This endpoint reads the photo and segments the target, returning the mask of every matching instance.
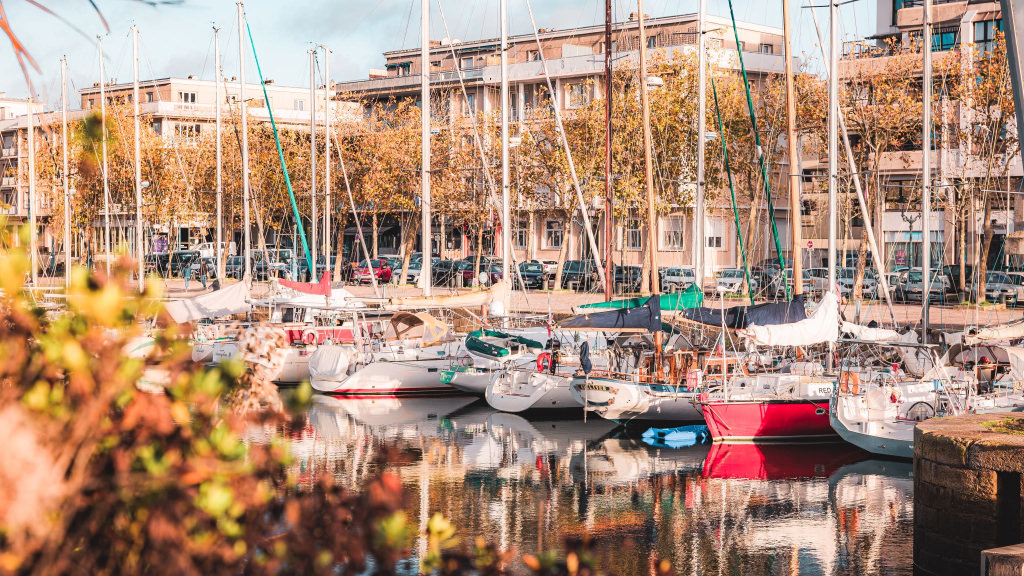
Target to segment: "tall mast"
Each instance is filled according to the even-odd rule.
[[[223,238],[223,185],[222,162],[222,127],[221,108],[224,99],[223,84],[223,76],[219,40],[219,27],[214,26],[215,38],[215,56],[216,94],[215,99],[216,163],[216,236],[215,253],[218,279],[223,278],[225,271],[222,246]]]
[[[647,44],[644,23],[643,0],[638,0],[639,53],[640,75],[640,85],[644,147],[645,184],[648,209],[648,251],[650,270],[650,291],[652,295],[659,295],[659,278],[657,266],[656,246],[656,210],[653,177],[652,146],[646,60]]]
[[[422,249],[423,256],[420,279],[424,296],[430,296],[432,283],[431,268],[432,260],[430,194],[430,168],[431,164],[430,149],[430,132],[431,112],[429,78],[430,68],[429,0],[421,0],[421,167],[421,203],[422,219],[421,223]]]
[[[136,230],[136,251],[138,263],[138,280],[140,293],[145,289],[144,268],[144,240],[142,218],[142,188],[141,165],[141,138],[139,88],[138,28],[134,24],[131,28],[133,48],[133,95],[134,117],[134,170],[136,201],[136,214],[135,218]]]
[[[31,276],[33,288],[38,286],[38,247],[36,217],[35,170],[35,160],[34,113],[33,98],[30,94],[28,101],[29,112],[28,117],[27,141],[28,153],[28,175],[30,234],[30,244]]]
[[[245,66],[244,29],[245,25],[244,16],[244,5],[241,1],[237,5],[239,60],[239,92],[242,139],[241,146],[243,201],[243,210],[244,274],[246,282],[251,282],[250,215],[249,198],[248,133],[247,128],[247,104],[245,96]]]
[[[66,291],[70,291],[71,245],[71,208],[69,184],[68,133],[67,104],[67,64],[65,56],[61,60],[61,84],[62,126],[62,161],[63,167],[62,176],[64,203],[64,270]]]
[[[316,189],[316,118],[315,111],[316,105],[315,50],[309,50],[310,80],[310,186],[311,212],[311,245],[313,265],[310,274],[311,281],[316,281],[316,262],[318,262],[317,253],[317,224]]]
[[[704,220],[705,206],[705,155],[706,133],[706,104],[707,60],[705,34],[706,6],[706,0],[699,0],[697,29],[698,65],[698,107],[697,130],[698,134],[697,145],[697,177],[692,246],[694,257],[694,272],[698,290],[702,290],[704,278],[705,258]]]
[[[838,130],[838,56],[839,48],[838,25],[838,0],[829,0],[830,10],[830,43],[828,89],[828,244],[828,291],[834,294],[836,290],[837,226],[838,162],[838,144],[837,140]],[[796,274],[794,270],[794,287],[796,282]]]
[[[324,70],[325,86],[324,100],[325,104],[325,141],[324,182],[325,196],[323,233],[324,243],[324,252],[326,263],[326,270],[329,277],[333,277],[333,268],[331,252],[332,237],[331,226],[331,213],[332,209],[331,196],[331,98],[330,57],[330,50],[327,46],[323,46],[325,62]]]
[[[612,174],[612,135],[613,75],[612,52],[612,0],[605,0],[605,121],[605,259],[605,300],[610,301],[613,297],[613,279],[612,240],[614,232],[612,218],[614,204]]]
[[[796,105],[792,64],[792,34],[789,10],[789,0],[783,0],[784,41],[785,75],[787,107],[787,131],[789,166],[790,209],[791,255],[790,259],[793,272],[793,296],[802,294],[803,290],[802,282],[801,229],[800,178],[798,171],[798,155],[796,121]]]
[[[931,133],[932,115],[931,108],[932,86],[931,37],[931,0],[924,0],[923,5],[922,35],[923,43],[923,116],[922,139],[922,199],[921,203],[922,235],[922,342],[928,343],[930,286],[931,274],[930,250],[931,180],[932,175],[931,156]]]
[[[507,0],[500,0],[500,62],[501,66],[500,79],[501,136],[502,202],[501,222],[502,230],[502,278],[507,281],[511,281],[510,271],[510,263],[513,257],[511,244],[510,213],[509,168],[509,118],[508,109],[509,99],[508,88],[507,29],[508,25],[507,16]]]
[[[100,98],[102,133],[101,141],[102,161],[102,174],[104,198],[104,247],[106,255],[106,272],[109,277],[110,272],[111,254],[109,185],[108,166],[107,138],[105,84],[104,60],[101,36],[97,36],[99,59],[100,91]]]

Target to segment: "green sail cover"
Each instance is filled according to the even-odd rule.
[[[698,288],[696,284],[689,284],[682,292],[670,294],[661,294],[660,299],[661,311],[674,310],[682,310],[700,307],[703,303],[703,291]],[[634,308],[645,305],[650,297],[638,297],[628,299],[616,300],[582,305],[577,307],[583,309],[619,309]]]

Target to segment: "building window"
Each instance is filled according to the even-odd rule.
[[[994,49],[997,33],[1002,31],[1002,19],[997,19],[978,22],[974,22],[974,41],[981,52],[987,52]]]
[[[304,111],[304,100],[300,99],[298,99],[294,101],[294,110],[299,111]]]
[[[773,48],[772,44],[766,43],[759,43],[759,53],[766,54],[773,54]]]
[[[146,93],[146,101],[152,103],[150,102],[154,102],[154,94],[151,90]]]
[[[720,38],[707,38],[707,46],[712,49],[721,49],[723,45],[723,40]]]
[[[91,98],[88,100],[88,104],[90,108],[96,107],[95,106],[95,99]]]
[[[933,51],[948,51],[954,49],[959,43],[959,26],[945,26],[933,30],[932,47]]]
[[[550,220],[545,223],[545,249],[557,249],[561,248],[563,241],[563,223],[560,221],[554,220]]]
[[[578,108],[585,105],[590,99],[590,93],[589,86],[584,83],[576,83],[566,85],[567,99],[567,108]]]
[[[403,77],[411,75],[411,62],[407,62],[405,63],[401,63],[393,66],[396,72],[396,76]]]
[[[713,249],[722,249],[722,241],[723,240],[721,236],[707,236],[707,247]]]
[[[664,218],[661,228],[663,232],[662,241],[662,249],[676,251],[686,249],[686,223],[685,218],[678,216]]]
[[[624,250],[642,250],[642,233],[640,221],[639,219],[626,219],[624,227]]]
[[[175,127],[175,137],[179,139],[190,140],[198,139],[201,129],[201,124],[177,124]]]
[[[181,103],[189,105],[194,105],[196,102],[196,92],[179,92],[179,95]]]
[[[540,60],[538,50],[527,50],[526,55],[526,61],[536,61]]]
[[[649,49],[653,49],[657,47],[657,36],[647,37],[647,48]]]
[[[516,249],[526,249],[529,230],[527,221],[523,220],[516,221],[512,231],[512,246]]]
[[[460,59],[460,68],[463,70],[467,70],[473,68],[474,64],[474,59],[471,57],[465,57]]]
[[[471,116],[472,112],[476,110],[475,97],[476,95],[471,93],[467,93],[465,97],[465,116]]]

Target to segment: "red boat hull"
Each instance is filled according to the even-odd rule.
[[[829,422],[829,399],[812,401],[804,400],[724,401],[702,403],[701,409],[714,441],[731,440],[735,441],[782,440],[794,440],[832,437],[836,435]]]

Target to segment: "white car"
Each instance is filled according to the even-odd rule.
[[[1016,303],[1024,294],[1024,286],[1018,284],[1015,280],[1020,280],[1020,274],[1017,279],[1007,273],[994,271],[990,271],[986,273],[985,300],[989,302],[998,302],[1003,298],[1009,303]],[[971,299],[976,302],[980,301],[976,297],[977,291],[977,287],[972,288]]]
[[[838,269],[837,280],[837,284],[841,295],[846,298],[852,297],[854,284],[856,275],[856,268],[848,267],[844,267]],[[866,299],[874,299],[877,292],[877,285],[876,281],[872,276],[866,269],[862,283],[862,297]]]
[[[534,259],[528,261],[529,263],[538,264],[542,265],[542,272],[543,276],[547,277],[552,276],[556,273],[557,269],[557,261],[551,260],[542,260]]]
[[[743,270],[737,269],[726,269],[719,272],[716,276],[715,290],[717,294],[737,294],[741,292],[743,285],[745,275]],[[756,285],[753,290],[756,292]]]
[[[215,251],[215,242],[205,242],[195,246],[192,250],[199,252],[201,257],[208,258],[215,258],[218,256]],[[221,251],[227,246],[228,250],[228,256],[237,256],[237,246],[235,242],[226,243],[222,241],[219,246]]]
[[[681,291],[696,282],[696,276],[693,269],[685,268],[665,268],[660,270],[661,276],[661,289],[666,292]]]
[[[903,277],[903,281],[898,292],[904,300],[922,300],[923,286],[923,271],[919,268],[914,268],[907,271]],[[950,280],[947,275],[937,270],[933,270],[931,280],[929,284],[929,300],[944,301],[946,294],[952,291],[952,285]]]

